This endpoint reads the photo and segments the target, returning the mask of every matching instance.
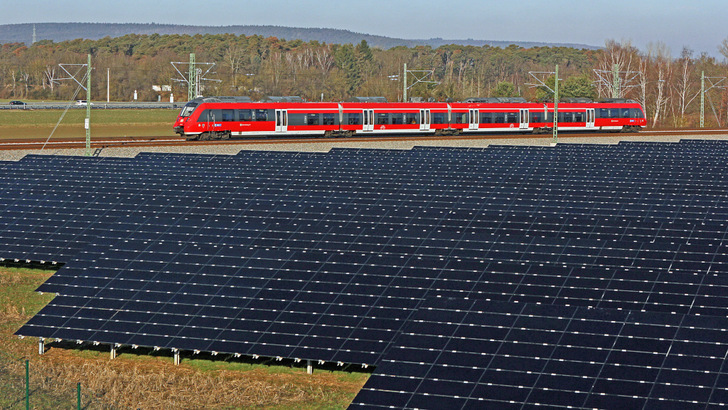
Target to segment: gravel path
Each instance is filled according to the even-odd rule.
[[[160,152],[233,155],[242,150],[271,150],[309,152],[325,152],[334,147],[341,148],[400,149],[410,149],[415,146],[485,147],[491,145],[513,145],[550,146],[553,138],[549,135],[536,138],[455,140],[425,141],[394,141],[350,142],[307,142],[296,143],[234,144],[176,146],[113,148],[106,148],[101,151],[100,156],[126,157],[132,157],[141,152]],[[558,143],[580,143],[613,144],[623,141],[676,142],[682,139],[709,139],[728,140],[728,136],[724,135],[702,134],[685,134],[675,133],[662,136],[643,136],[629,137],[616,135],[588,137],[590,138],[561,136]],[[77,149],[14,150],[6,150],[0,151],[0,160],[7,161],[16,161],[28,154],[59,155],[67,155],[80,156],[84,155],[85,149]]]

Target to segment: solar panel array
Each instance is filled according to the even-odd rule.
[[[426,409],[493,408],[501,409],[531,407],[632,409],[636,408],[685,409],[724,405],[728,399],[728,318],[576,307],[444,299],[431,299],[421,308],[354,401],[351,408],[419,408]]]
[[[726,316],[726,201],[728,142],[686,141],[674,144],[560,145],[552,148],[499,146],[482,149],[419,148],[409,151],[337,149],[328,153],[242,152],[236,156],[145,154],[129,159],[30,156],[0,167],[0,257],[67,262],[40,290],[59,295],[16,333],[27,336],[117,344],[378,365],[390,370],[397,351],[410,348],[411,319],[428,313],[420,307],[433,298],[507,304],[517,310],[535,303],[579,311],[583,307],[685,317]],[[365,391],[380,392],[369,384],[355,403],[367,405]]]

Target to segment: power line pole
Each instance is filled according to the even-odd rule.
[[[407,82],[407,65],[408,64],[404,63],[403,78],[403,101],[401,102],[407,102],[407,89],[408,91]]]
[[[705,96],[705,74],[703,70],[701,73],[701,92],[700,113],[700,128],[704,128],[704,118]]]
[[[640,73],[639,71],[619,71],[619,64],[612,64],[612,70],[602,70],[594,69],[593,71],[597,77],[597,83],[599,95],[602,95],[603,90],[606,94],[611,89],[611,98],[621,98],[631,89],[637,86],[636,80]]]
[[[407,65],[405,62],[404,66],[403,81],[403,102],[407,102],[408,94],[408,89],[413,87],[419,83],[439,84],[439,82],[428,79],[429,78],[434,78],[434,69],[430,70],[407,70]],[[407,76],[408,72],[412,74],[415,79],[412,85],[408,85]]]
[[[186,83],[188,88],[188,101],[190,101],[201,96],[201,86],[202,81],[212,81],[221,82],[221,80],[208,78],[206,76],[214,67],[216,63],[198,63],[195,58],[195,54],[191,52],[189,62],[171,62],[177,73],[183,78],[179,79],[171,79],[175,81]],[[189,65],[187,72],[183,73],[176,65],[185,65],[185,63]],[[204,74],[201,69],[197,67],[203,65],[207,65],[208,67]]]
[[[91,104],[91,54],[88,54],[86,81],[86,118],[85,122],[86,136],[86,149],[85,156],[91,156],[91,144],[90,146],[91,139],[90,126]]]
[[[90,147],[90,122],[91,100],[91,72],[92,68],[91,63],[91,54],[88,53],[87,64],[59,64],[60,68],[70,77],[66,78],[61,78],[58,80],[73,80],[77,83],[79,87],[73,97],[75,99],[78,92],[82,89],[86,89],[86,116],[84,125],[86,132],[86,156],[91,156]],[[76,78],[81,72],[81,71],[84,66],[87,68],[85,76],[85,86],[83,82],[83,76],[80,80]],[[72,74],[66,67],[75,66],[79,68]]]
[[[526,84],[532,87],[542,87],[553,93],[554,99],[554,107],[553,118],[552,133],[553,137],[552,141],[552,145],[555,145],[558,141],[558,113],[559,91],[559,86],[558,65],[555,65],[555,72],[536,72],[530,71],[529,73],[538,83],[534,83]],[[554,88],[552,88],[543,80],[549,75],[554,75],[555,80],[554,84]],[[547,116],[547,112],[548,112],[546,103],[544,103],[544,115]],[[549,121],[546,117],[544,121]]]
[[[197,84],[197,74],[195,60],[195,53],[191,53],[190,55],[189,70],[189,74],[188,101],[190,101],[197,97],[197,93],[198,89]]]
[[[704,126],[705,102],[705,97],[708,92],[714,88],[726,88],[726,86],[718,86],[726,80],[726,77],[706,77],[703,70],[701,73],[701,89],[699,93],[701,98],[700,101],[700,127],[703,128]],[[720,122],[714,108],[710,95],[708,95],[716,120],[720,127]],[[708,81],[709,86],[706,90],[706,80]],[[694,98],[689,101],[688,104],[694,100],[697,96],[697,94]]]
[[[554,99],[554,104],[553,133],[552,144],[556,144],[558,140],[558,114],[559,92],[559,79],[558,70],[559,66],[557,64],[555,67],[555,76]]]

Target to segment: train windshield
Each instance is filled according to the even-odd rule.
[[[180,113],[180,117],[188,117],[193,113],[195,109],[198,105],[198,103],[194,102],[190,102],[184,106]]]

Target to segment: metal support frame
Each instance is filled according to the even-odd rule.
[[[311,360],[307,360],[307,374],[313,374],[313,364]]]
[[[91,61],[91,54],[88,54],[87,71],[86,78],[87,82],[86,89],[87,94],[86,99],[86,117],[85,121],[86,141],[85,156],[91,156],[91,134],[90,127],[91,105],[91,68],[92,70]]]
[[[408,90],[419,83],[439,84],[439,82],[426,79],[429,78],[434,78],[434,69],[428,70],[421,69],[411,70],[407,70],[407,65],[405,62],[403,73],[403,102],[408,102]],[[408,85],[407,74],[410,73],[414,76],[415,80],[411,85]]]
[[[559,84],[558,65],[555,65],[555,72],[536,72],[530,71],[529,73],[537,82],[537,84],[526,84],[532,87],[544,87],[553,93],[554,97],[554,108],[552,132],[552,140],[551,145],[556,145],[558,141],[558,113],[559,91]],[[545,83],[545,81],[537,75],[540,75],[544,77],[548,75],[554,75],[555,81],[553,89]]]
[[[602,70],[594,69],[593,71],[597,77],[596,83],[600,86],[599,90],[603,90],[604,88],[611,89],[611,94],[612,98],[622,98],[626,92],[633,88],[638,86],[635,80],[637,79],[640,73],[639,71],[619,71],[619,64],[613,64],[612,70]]]
[[[62,70],[71,77],[57,79],[60,80],[73,80],[78,84],[80,88],[86,90],[86,116],[84,125],[86,133],[86,139],[85,156],[91,156],[90,141],[91,143],[90,124],[91,100],[91,73],[92,69],[91,60],[91,54],[88,54],[86,64],[59,64]],[[86,75],[79,80],[76,77],[84,66],[86,67]],[[73,74],[65,67],[71,67],[73,66],[78,67],[78,70]],[[84,78],[86,80],[84,86],[83,82]]]
[[[189,71],[188,75],[189,80],[188,95],[188,101],[192,100],[192,99],[196,98],[199,93],[199,88],[197,78],[197,73],[195,60],[196,58],[195,53],[190,53]]]
[[[45,351],[45,347],[44,338],[39,338],[38,341],[39,341],[38,352],[39,355],[43,355]]]
[[[196,62],[195,53],[190,53],[190,62],[171,62],[171,63],[177,72],[182,78],[172,79],[174,81],[186,83],[188,88],[188,101],[201,96],[200,84],[204,81],[210,81],[221,82],[221,80],[209,78],[206,77],[214,67],[216,63]],[[185,65],[185,64],[189,65],[186,76],[177,65]],[[207,70],[203,72],[201,68],[197,67],[201,65],[207,66]]]
[[[557,64],[555,67],[555,76],[554,99],[554,112],[553,116],[552,145],[555,145],[558,141],[558,114],[559,92],[559,79],[558,70],[559,66]]]
[[[704,70],[701,73],[700,110],[700,128],[704,128],[705,104],[705,96],[708,92],[714,88],[726,88],[725,86],[721,87],[718,87],[722,82],[726,80],[726,77],[706,77]],[[715,109],[712,104],[712,99],[711,101],[711,106],[713,109],[716,120],[718,119]],[[710,87],[706,89],[706,84],[705,86],[706,79],[709,83]]]
[[[700,118],[700,128],[704,128],[704,116],[705,94],[705,74],[703,70],[701,73],[701,89]]]
[[[174,358],[174,365],[180,365],[181,361],[180,351],[178,349],[174,349],[176,350],[173,350]]]
[[[112,345],[110,351],[110,360],[116,359],[116,358],[118,354],[116,345]]]

